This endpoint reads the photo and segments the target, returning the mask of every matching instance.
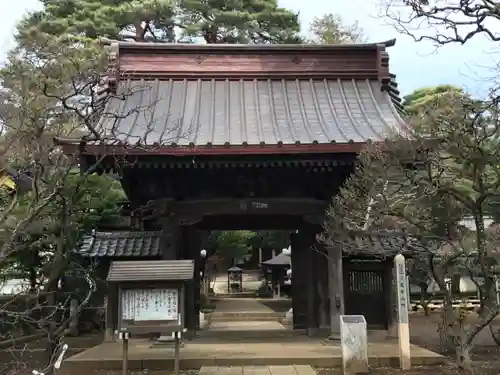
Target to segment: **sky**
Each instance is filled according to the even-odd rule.
[[[474,95],[484,96],[491,84],[490,77],[493,73],[487,67],[493,66],[493,57],[491,52],[493,43],[485,39],[477,38],[463,46],[457,45],[450,45],[437,49],[430,43],[415,43],[409,37],[401,36],[387,20],[379,17],[381,13],[380,0],[278,0],[281,6],[300,12],[301,21],[303,25],[307,25],[315,16],[320,16],[326,13],[332,13],[340,15],[346,23],[350,24],[357,21],[370,42],[383,41],[394,38],[398,39],[395,46],[389,49],[391,72],[396,74],[401,93],[407,94],[417,88],[442,84],[453,84],[463,87]],[[4,60],[5,54],[13,45],[12,35],[15,25],[27,11],[36,9],[40,6],[37,0],[20,0],[9,3],[9,7],[2,7],[0,14],[0,61]]]

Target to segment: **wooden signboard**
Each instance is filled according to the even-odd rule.
[[[180,287],[168,287],[146,288],[142,285],[135,288],[120,288],[120,330],[139,334],[143,334],[155,332],[163,334],[176,332],[180,332],[183,328],[182,313],[183,289]]]
[[[178,321],[178,309],[179,291],[176,289],[165,289],[125,289],[121,291],[122,295],[122,320],[129,321]]]

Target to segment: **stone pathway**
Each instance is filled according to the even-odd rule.
[[[270,338],[276,339],[279,337],[290,336],[293,332],[285,328],[280,322],[284,315],[275,311],[257,300],[248,298],[226,298],[217,300],[215,311],[210,314],[210,323],[208,329],[203,332],[199,332],[199,338],[209,338],[221,340],[228,342],[241,342],[247,340],[255,341],[259,337],[263,340],[267,340]]]
[[[198,375],[316,375],[316,371],[311,366],[305,365],[292,365],[288,366],[236,366],[232,367],[202,366]]]
[[[236,313],[254,312],[265,313],[273,313],[274,311],[270,308],[266,306],[259,301],[253,298],[236,298],[232,299],[229,298],[225,299],[221,299],[216,302],[216,312],[221,313],[229,313],[227,312]]]
[[[216,330],[219,331],[225,331],[229,330],[240,331],[266,330],[284,330],[286,329],[282,324],[277,321],[225,321],[216,321],[211,324],[209,329],[212,331]]]

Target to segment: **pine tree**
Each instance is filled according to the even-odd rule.
[[[291,43],[301,41],[297,34],[300,30],[298,15],[286,9],[278,7],[276,0],[186,0],[179,3],[172,0],[41,0],[44,6],[42,10],[31,14],[23,20],[18,30],[18,42],[29,45],[34,33],[43,33],[60,37],[68,35],[93,39],[100,37],[123,40],[173,42],[174,41],[195,42],[201,39],[208,43]]]

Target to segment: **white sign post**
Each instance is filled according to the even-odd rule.
[[[343,369],[343,375],[351,375],[369,372],[368,361],[368,351],[367,328],[366,320],[363,315],[340,315],[340,322],[341,348],[342,355]]]
[[[396,275],[397,304],[398,308],[398,337],[399,345],[400,367],[404,370],[408,370],[411,366],[410,346],[409,327],[409,320],[408,313],[409,305],[405,259],[402,254],[398,254],[394,259]]]

